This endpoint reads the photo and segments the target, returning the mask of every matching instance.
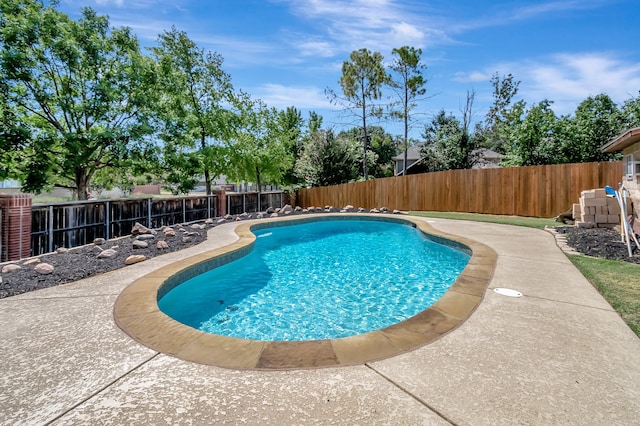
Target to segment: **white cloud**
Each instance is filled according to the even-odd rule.
[[[496,64],[483,70],[479,70],[466,73],[459,73],[454,80],[465,82],[484,81],[488,83],[490,78],[496,71],[503,75],[510,73],[521,82],[518,96],[531,104],[547,99],[554,101],[553,108],[558,114],[570,114],[574,112],[577,105],[588,97],[606,93],[617,103],[621,103],[632,96],[636,96],[640,87],[640,62],[630,62],[624,57],[609,53],[594,52],[590,53],[559,53],[547,57],[515,62]]]
[[[270,107],[275,107],[279,109],[283,109],[290,106],[294,106],[299,109],[332,109],[333,107],[328,100],[324,93],[324,90],[316,87],[306,86],[286,86],[278,84],[266,84],[251,90],[253,97],[261,99]]]

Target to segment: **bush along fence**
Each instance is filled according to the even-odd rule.
[[[152,228],[192,222],[233,214],[256,212],[269,207],[283,207],[285,200],[284,192],[227,194],[222,189],[209,196],[204,195],[170,198],[145,198],[106,200],[94,200],[32,205],[30,196],[21,194],[13,195],[3,195],[0,199],[0,262],[10,261],[51,252],[61,247],[70,248],[91,243],[97,238],[111,239],[129,234],[136,222]]]
[[[617,188],[623,175],[621,162],[587,163],[488,169],[455,170],[378,179],[327,187],[304,188],[297,192],[296,204],[303,207],[332,205],[337,206],[351,205],[370,209],[383,206],[390,209],[422,211],[444,211],[539,217],[554,217],[569,209],[578,201],[583,190],[602,188],[607,185]]]

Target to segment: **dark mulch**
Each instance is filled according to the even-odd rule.
[[[192,228],[187,226],[181,231],[175,227],[177,233],[175,237],[165,237],[162,232],[158,232],[153,239],[148,241],[148,248],[132,248],[135,237],[131,236],[109,240],[99,246],[92,244],[71,249],[65,253],[53,253],[39,256],[40,263],[48,263],[54,267],[53,273],[45,275],[40,274],[34,270],[35,264],[25,264],[29,259],[13,262],[21,266],[21,269],[5,273],[0,273],[0,298],[3,298],[35,290],[71,282],[121,268],[126,266],[124,262],[127,257],[134,254],[144,255],[149,258],[170,252],[181,250],[198,244],[205,240],[207,235],[207,230]],[[97,256],[100,252],[113,247],[117,252],[116,257],[100,260]],[[159,240],[165,240],[169,248],[158,249],[156,245]]]
[[[586,255],[590,256],[623,261],[640,264],[640,251],[635,245],[633,239],[631,240],[632,252],[633,256],[629,258],[626,242],[622,241],[619,231],[606,228],[588,228],[566,227],[558,227],[557,231],[566,235],[568,245],[577,251]]]

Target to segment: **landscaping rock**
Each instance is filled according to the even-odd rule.
[[[346,205],[348,206],[345,206],[343,210],[348,211],[346,212],[350,212],[354,210],[354,206],[350,205]]]
[[[35,271],[40,274],[43,275],[51,274],[54,270],[53,266],[47,263],[38,263],[34,268]]]
[[[207,225],[211,225],[214,224],[214,220],[211,218],[207,218],[204,223]]]
[[[100,246],[98,245],[102,245],[107,241],[103,238],[95,238],[93,242],[94,244]]]
[[[36,264],[41,262],[40,259],[36,258],[32,258],[34,259],[30,259],[24,262],[23,265],[29,265]]]
[[[151,234],[141,234],[143,235],[138,235],[136,238],[137,241],[143,241],[155,239],[155,236]]]
[[[17,270],[21,269],[21,266],[16,264],[8,264],[3,267],[1,272],[4,273],[8,273]]]
[[[169,247],[167,242],[163,240],[161,240],[157,242],[156,247],[159,249],[167,249]]]
[[[137,240],[133,241],[133,248],[136,249],[143,249],[148,247],[148,243],[145,241],[144,241]]]
[[[293,210],[292,206],[288,204],[286,204],[281,208],[281,212],[292,212]]]
[[[275,212],[271,214],[270,217],[273,218],[277,218],[279,216],[277,212],[276,214]]]
[[[299,212],[303,211],[303,210],[300,206],[296,206],[294,210],[294,211]]]
[[[223,217],[221,220],[220,218],[217,222],[217,224],[222,224],[226,222],[226,221]]]
[[[380,212],[379,210],[374,208],[375,209],[370,210],[370,213],[380,213]]]
[[[265,212],[266,213],[269,215],[273,214],[274,212],[275,214],[275,209],[272,207],[268,207]]]
[[[230,214],[226,214],[224,217],[225,220],[233,220],[233,216]]]
[[[147,259],[146,256],[142,255],[130,255],[124,260],[125,265],[129,265],[141,262],[146,260]]]
[[[56,253],[61,254],[67,253],[69,250],[69,249],[62,247],[61,247],[56,250]]]
[[[207,225],[201,224],[193,223],[195,224],[191,224],[190,228],[195,229],[205,229]]]
[[[146,227],[138,222],[136,222],[132,229],[131,234],[134,235],[148,234],[152,234],[155,232],[154,231]]]
[[[167,228],[163,233],[165,237],[175,237],[176,235],[176,234],[175,230],[171,229],[172,228]]]
[[[100,259],[109,259],[114,257],[117,255],[117,251],[113,249],[107,249],[98,254],[97,258]]]

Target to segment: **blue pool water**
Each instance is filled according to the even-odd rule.
[[[279,341],[319,340],[351,336],[383,328],[404,320],[426,309],[443,295],[456,279],[471,257],[464,252],[429,240],[418,230],[408,225],[372,220],[327,220],[288,226],[274,227],[253,231],[257,238],[253,249],[248,255],[188,280],[171,290],[158,301],[160,309],[168,315],[185,324],[210,333],[256,340]]]

